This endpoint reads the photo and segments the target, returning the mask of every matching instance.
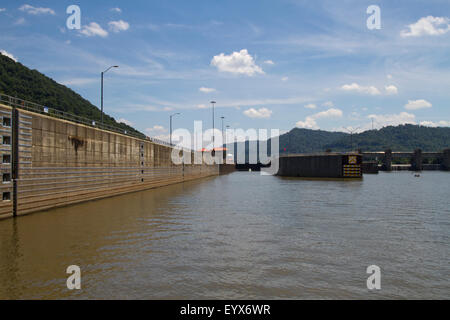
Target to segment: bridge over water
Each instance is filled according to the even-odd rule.
[[[394,152],[388,148],[388,150],[375,152],[361,152],[365,160],[372,159],[381,160],[382,164],[381,169],[387,171],[391,171],[396,167],[392,163],[394,159],[410,159],[410,163],[409,170],[420,171],[426,169],[433,169],[450,170],[450,149],[446,149],[441,152],[424,152],[420,149],[416,149],[415,151],[411,152]],[[433,165],[425,164],[423,160],[431,160],[437,160],[438,164]]]

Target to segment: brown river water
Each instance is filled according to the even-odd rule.
[[[0,221],[0,299],[291,299],[413,299],[450,298],[450,172],[423,172],[419,179],[409,172],[383,173],[365,176],[363,180],[347,181],[320,181],[264,176],[258,173],[236,172],[231,174],[95,201],[6,220]],[[381,268],[381,290],[368,290],[366,268],[374,264]],[[81,269],[81,290],[68,290],[66,268],[77,264]]]

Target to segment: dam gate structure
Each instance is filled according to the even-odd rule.
[[[116,127],[100,126],[93,121],[16,98],[0,94],[0,168],[2,179],[0,186],[0,219],[96,199],[128,193],[211,176],[219,175],[219,165],[193,164],[174,165],[171,160],[172,146],[165,142],[131,133]],[[190,151],[193,163],[194,151]]]

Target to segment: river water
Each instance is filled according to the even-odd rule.
[[[419,179],[409,172],[381,173],[377,175],[366,175],[362,181],[320,181],[264,176],[258,173],[237,172],[230,174],[101,200],[0,221],[0,299],[120,299],[345,299],[450,298],[450,205],[450,172],[423,172]],[[77,264],[81,269],[81,290],[68,290],[66,286],[66,267]],[[381,290],[368,290],[366,267],[377,264],[381,269]]]

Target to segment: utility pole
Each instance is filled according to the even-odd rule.
[[[351,151],[353,151],[353,134],[359,129],[361,128],[359,127],[355,129],[349,129],[344,127],[342,127],[350,133],[351,145]]]
[[[120,66],[112,66],[105,70],[106,71],[101,72],[101,124],[103,128],[103,86],[104,74],[112,68],[117,68]]]
[[[221,116],[222,124],[222,146],[224,143],[224,121],[225,117],[223,116]]]

